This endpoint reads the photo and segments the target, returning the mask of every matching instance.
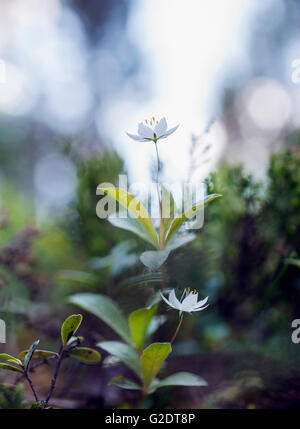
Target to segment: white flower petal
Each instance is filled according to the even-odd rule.
[[[165,132],[160,138],[165,138],[167,137],[176,131],[179,126],[179,123],[178,125]]]
[[[160,294],[163,300],[170,306],[174,308],[175,308],[177,307],[173,307],[167,298],[165,298],[165,297],[160,291]]]
[[[131,133],[126,133],[130,138],[136,141],[144,142],[147,141],[146,139],[141,137],[137,135],[129,134]]]
[[[138,133],[141,137],[145,138],[152,139],[154,138],[154,134],[153,129],[147,126],[142,123],[140,123],[138,127]]]
[[[209,305],[209,304],[205,306],[200,308],[195,309],[191,310],[195,312],[197,311],[201,311],[208,307]]]
[[[208,300],[209,297],[206,297],[206,298],[202,300],[197,302],[195,306],[197,308],[201,307],[201,306],[205,305]]]
[[[173,289],[170,293],[169,297],[169,301],[171,306],[180,310],[181,308],[182,310],[182,306],[180,302],[177,298],[175,294],[175,290]]]
[[[195,294],[192,292],[190,292],[184,299],[181,304],[182,308],[185,311],[191,311],[192,308],[196,305],[197,299],[197,294]],[[195,300],[196,298],[196,302]]]
[[[164,116],[158,123],[158,124],[155,125],[154,130],[155,133],[157,138],[159,138],[166,132],[167,128],[167,122]]]
[[[194,293],[196,292],[192,293],[193,299],[193,305],[197,305],[198,297],[198,293]]]

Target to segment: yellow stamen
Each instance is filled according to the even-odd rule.
[[[145,123],[148,124],[148,120],[146,118]]]
[[[153,118],[153,121],[155,121],[155,117],[153,116],[152,120]]]

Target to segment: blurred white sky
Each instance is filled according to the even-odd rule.
[[[105,37],[91,48],[87,40],[83,24],[76,12],[59,0],[0,0],[0,57],[6,61],[6,82],[1,84],[0,103],[0,112],[10,115],[30,117],[45,123],[58,132],[77,134],[95,120],[100,137],[106,142],[111,142],[125,159],[130,173],[130,181],[149,181],[149,167],[155,157],[153,143],[135,143],[126,136],[126,132],[136,133],[138,122],[153,116],[166,116],[170,128],[180,122],[180,128],[169,138],[158,143],[161,156],[166,163],[165,178],[170,181],[186,178],[191,134],[200,135],[211,119],[216,119],[211,138],[214,144],[211,156],[216,163],[226,147],[227,138],[220,115],[220,105],[224,79],[229,76],[237,82],[242,78],[251,76],[252,65],[248,55],[254,22],[259,12],[272,10],[272,25],[278,25],[285,9],[285,3],[281,0],[179,0],[134,0],[131,4],[131,9],[125,36],[114,25],[105,27]],[[260,151],[267,158],[265,131],[274,139],[293,117],[295,125],[299,125],[300,109],[300,90],[267,78],[263,79],[244,81],[247,85],[240,91],[236,106],[236,116],[241,124],[245,124],[243,131],[243,142],[238,142],[240,150],[232,154],[232,160],[237,152],[241,153],[243,143],[247,150],[251,143],[254,168]],[[121,67],[132,58],[124,39],[129,36],[133,46],[138,46],[144,66],[144,84],[149,90],[147,95],[143,98],[135,93],[136,82],[141,76],[128,76]],[[283,60],[283,69],[287,70],[286,82],[289,82],[290,62],[296,57],[300,57],[299,43],[296,39]],[[256,135],[249,131],[250,120],[257,126]],[[203,177],[213,165],[206,164],[203,168]]]
[[[186,174],[191,133],[201,134],[207,123],[218,115],[218,101],[216,97],[222,79],[230,71],[237,75],[246,68],[252,67],[246,54],[251,26],[251,21],[261,2],[254,0],[211,0],[207,1],[191,0],[186,1],[178,0],[144,0],[134,2],[128,28],[133,43],[138,43],[151,69],[148,84],[152,89],[152,99],[138,105],[128,99],[120,99],[101,114],[106,116],[107,134],[113,133],[115,145],[129,161],[131,181],[145,179],[145,171],[154,153],[154,145],[131,142],[125,135],[125,131],[136,132],[138,122],[154,115],[158,117],[165,116],[170,126],[181,124],[177,132],[168,139],[161,141],[159,147],[163,160],[168,162],[166,168],[166,176],[170,179],[180,176],[183,180]],[[226,136],[223,131],[222,125],[219,120],[216,128],[216,142],[212,156],[217,161],[226,143]]]

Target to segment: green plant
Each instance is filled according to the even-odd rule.
[[[21,409],[26,408],[27,404],[27,402],[22,399],[22,393],[24,388],[23,384],[20,384],[16,386],[9,386],[2,384],[0,386],[0,408],[5,409]]]
[[[79,360],[85,363],[98,363],[101,358],[101,354],[97,351],[88,347],[81,347],[80,345],[84,338],[75,335],[82,321],[82,315],[76,314],[68,317],[61,326],[61,338],[62,344],[58,353],[53,351],[38,349],[39,341],[38,339],[31,345],[29,349],[19,353],[18,358],[5,353],[0,354],[0,359],[6,362],[0,364],[0,369],[18,373],[27,380],[34,396],[36,402],[33,408],[46,408],[48,404],[55,387],[56,382],[62,361],[67,357],[71,357]],[[30,374],[35,368],[31,364],[33,358],[41,358],[44,360],[56,360],[55,368],[48,393],[45,399],[40,401],[39,396],[33,383]]]
[[[125,379],[121,376],[115,377],[109,383],[123,388],[141,391],[141,404],[146,396],[154,392],[160,387],[173,385],[196,386],[203,386],[207,383],[200,377],[194,374],[183,372],[176,373],[162,380],[156,378],[164,362],[172,351],[172,344],[182,324],[183,311],[201,311],[197,306],[197,294],[186,289],[183,296],[190,304],[183,307],[183,302],[177,300],[174,290],[170,295],[170,300],[176,300],[175,308],[180,309],[180,318],[179,323],[170,342],[155,342],[145,347],[154,329],[158,327],[156,312],[159,297],[155,294],[152,298],[153,304],[149,307],[139,309],[129,314],[128,322],[119,307],[109,298],[102,295],[90,294],[78,294],[70,297],[68,301],[95,315],[110,326],[125,342],[113,341],[103,341],[97,344],[101,348],[128,366],[135,374],[138,379],[138,383]],[[161,269],[161,292],[165,292],[166,281],[164,265],[171,251],[183,246],[195,238],[195,233],[181,233],[180,228],[187,220],[193,219],[206,204],[221,196],[214,193],[195,203],[191,202],[188,208],[184,207],[183,213],[177,213],[174,196],[159,180],[161,166],[158,149],[158,140],[167,137],[175,131],[177,126],[167,132],[167,122],[163,117],[158,123],[153,116],[151,121],[139,125],[138,136],[128,134],[132,139],[145,142],[154,141],[157,161],[157,181],[156,185],[159,208],[159,222],[158,229],[155,228],[155,222],[141,202],[124,189],[109,186],[99,185],[96,194],[105,195],[100,201],[97,210],[102,215],[101,211],[109,201],[113,201],[126,210],[126,216],[109,218],[110,222],[117,227],[131,231],[151,246],[156,250],[144,251],[140,256],[140,260],[144,265],[152,270]],[[162,208],[169,206],[169,210],[166,214]],[[203,304],[207,299],[198,303]]]
[[[126,133],[134,140],[146,142],[150,141],[154,142],[157,161],[157,172],[156,181],[157,195],[159,207],[159,225],[157,231],[154,225],[154,221],[141,201],[133,197],[130,193],[123,189],[115,187],[98,185],[96,194],[101,195],[105,194],[109,197],[118,202],[120,206],[127,210],[127,217],[110,217],[109,220],[115,226],[133,232],[156,250],[145,251],[140,255],[140,259],[143,264],[152,270],[156,270],[161,267],[162,271],[162,290],[165,286],[164,264],[168,257],[171,251],[183,246],[191,241],[195,238],[195,234],[191,233],[187,234],[181,234],[179,230],[182,225],[188,220],[192,220],[206,204],[221,196],[218,194],[207,195],[203,200],[190,205],[188,208],[184,207],[183,213],[177,211],[174,197],[170,191],[160,183],[160,177],[161,165],[158,148],[158,141],[167,137],[177,130],[178,125],[167,132],[167,119],[163,118],[158,122],[154,117],[148,122],[139,124],[138,132],[138,136]],[[164,212],[164,207],[168,208],[167,213]],[[104,202],[100,200],[102,207]]]
[[[101,348],[125,364],[132,370],[139,381],[138,383],[131,380],[126,379],[122,376],[115,377],[110,381],[110,385],[115,385],[121,388],[141,391],[141,402],[149,394],[154,393],[158,388],[166,386],[205,386],[206,382],[200,377],[194,374],[186,372],[180,372],[172,375],[164,379],[158,380],[157,376],[164,362],[172,351],[171,341],[163,343],[157,342],[147,345],[151,336],[162,322],[158,315],[156,317],[157,303],[149,307],[138,309],[130,314],[127,321],[118,305],[106,296],[93,294],[78,294],[70,297],[69,302],[95,315],[111,327],[125,342],[115,341],[103,341],[96,344]]]

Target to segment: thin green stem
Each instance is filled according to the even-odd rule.
[[[155,142],[156,155],[157,159],[157,179],[156,177],[157,189],[158,196],[160,211],[160,221],[162,221],[162,203],[160,191],[159,186],[159,176],[161,169],[161,167],[159,155],[157,142]]]
[[[160,248],[163,249],[164,245],[164,234],[163,223],[162,214],[163,216],[162,209],[162,198],[161,194],[160,189],[159,175],[161,170],[160,158],[159,157],[158,146],[157,141],[154,141],[155,145],[157,161],[157,179],[156,177],[157,192],[159,204],[160,214],[159,238],[159,240]],[[162,282],[160,287],[162,292],[165,288],[165,267],[164,262],[161,267]]]
[[[161,291],[163,292],[165,288],[166,284],[165,273],[165,264],[164,262],[161,266],[161,274],[162,278],[161,285]]]
[[[174,340],[175,340],[178,333],[180,329],[183,319],[183,314],[184,314],[182,311],[178,325],[175,331],[171,340],[170,339],[170,344],[173,344]]]
[[[161,167],[160,166],[160,161],[159,157],[158,148],[157,142],[155,142],[156,153],[157,159],[157,183],[158,181],[159,175]]]

